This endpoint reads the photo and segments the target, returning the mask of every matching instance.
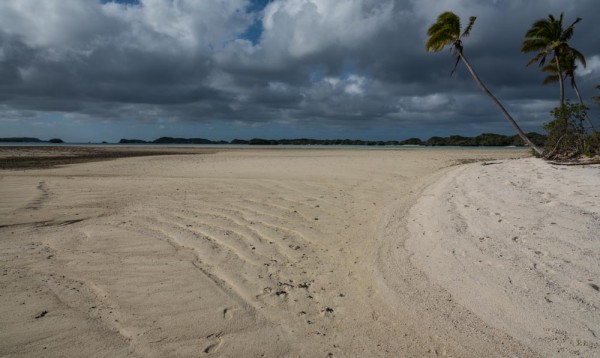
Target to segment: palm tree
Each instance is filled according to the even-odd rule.
[[[575,92],[581,106],[585,106],[577,85],[575,78],[575,71],[577,68],[575,61],[575,57],[572,52],[568,51],[560,59],[560,66],[563,71],[565,79],[569,77],[571,86]],[[550,74],[544,79],[543,83],[544,85],[557,82],[559,78],[557,66],[553,63],[547,65],[541,70]],[[586,110],[585,115],[586,119],[591,128],[594,133],[596,133],[596,130]],[[583,65],[585,68],[585,61]]]
[[[429,37],[425,47],[428,52],[439,52],[448,45],[456,56],[456,61],[452,71],[453,73],[461,60],[465,65],[475,81],[482,91],[492,99],[523,141],[540,155],[542,154],[542,150],[535,145],[526,135],[500,102],[487,88],[483,83],[464,55],[462,39],[469,35],[477,17],[471,16],[469,22],[466,28],[462,32],[460,18],[452,12],[444,12],[438,17],[436,22],[430,26],[427,33]]]
[[[525,39],[521,48],[521,53],[532,52],[537,52],[535,56],[527,63],[527,66],[539,61],[539,66],[543,67],[548,56],[552,56],[559,73],[558,79],[560,94],[560,106],[564,105],[564,91],[563,70],[561,67],[560,57],[564,54],[569,52],[585,66],[585,59],[579,51],[569,46],[567,42],[572,38],[574,31],[574,26],[583,19],[577,18],[571,25],[564,29],[563,24],[564,13],[562,12],[557,20],[553,15],[548,15],[548,19],[542,19],[535,21],[530,29],[526,32]]]

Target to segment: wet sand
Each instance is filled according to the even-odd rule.
[[[203,154],[216,153],[218,149],[207,148],[181,147],[163,147],[111,145],[104,146],[0,146],[0,170],[5,169],[10,169],[14,170],[23,169],[29,169],[50,168],[63,165],[123,158],[145,156],[187,154]]]

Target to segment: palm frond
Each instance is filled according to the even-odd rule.
[[[548,20],[544,19],[539,19],[533,23],[530,29],[526,32],[525,37],[528,38],[534,38],[539,36],[540,32],[547,31],[547,28]]]
[[[550,75],[545,78],[542,84],[545,85],[558,82],[559,81],[559,77],[556,73],[555,75]]]
[[[454,37],[447,33],[439,32],[431,36],[430,36],[426,44],[426,50],[429,52],[438,52],[448,45],[451,45],[455,41]]]
[[[581,21],[583,19],[578,17],[571,25],[566,28],[562,34],[561,39],[564,43],[565,42],[571,39],[573,35],[574,31],[574,26]]]
[[[539,61],[539,65],[540,67],[543,66],[546,60],[547,54],[546,52],[541,52],[537,54],[525,65],[528,66]]]
[[[523,43],[521,48],[521,52],[523,53],[528,52],[534,52],[541,51],[547,48],[547,42],[542,39],[536,38],[532,38],[530,39],[526,39]]]
[[[435,23],[430,26],[427,32],[429,36],[428,40],[426,43],[426,50],[429,52],[440,52],[444,47],[452,44],[459,39],[460,33],[460,18],[452,12],[445,12],[439,15]]]
[[[573,61],[577,60],[582,64],[585,69],[586,65],[586,61],[584,55],[576,49],[571,47],[569,47],[569,51],[572,55],[573,57]]]
[[[558,71],[555,63],[551,62],[551,63],[543,67],[542,70],[543,72],[551,74],[556,74]]]
[[[461,36],[462,37],[468,37],[477,18],[475,16],[471,16],[469,19],[469,22],[467,26],[463,32]]]

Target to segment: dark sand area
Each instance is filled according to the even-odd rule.
[[[0,169],[10,169],[17,170],[50,168],[63,165],[131,157],[186,154],[214,154],[222,149],[183,147],[166,147],[160,148],[156,147],[94,146],[96,147],[84,146],[2,146],[0,149]]]

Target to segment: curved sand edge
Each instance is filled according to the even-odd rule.
[[[421,180],[418,184],[412,187],[409,197],[404,200],[400,206],[391,206],[382,217],[379,232],[378,250],[373,268],[373,274],[377,281],[380,292],[385,301],[396,314],[404,313],[403,321],[409,322],[427,337],[424,341],[430,346],[427,352],[433,356],[488,357],[503,357],[507,356],[534,357],[538,356],[534,351],[504,332],[491,326],[476,315],[467,307],[456,301],[446,288],[430,278],[423,269],[412,261],[413,252],[407,249],[407,243],[412,240],[413,233],[409,229],[409,222],[414,220],[410,215],[415,207],[421,204],[421,198],[428,195],[429,189],[445,179],[453,176],[456,171],[461,170],[464,166],[453,166],[440,169]]]
[[[487,325],[508,335],[545,356],[598,356],[600,351],[600,295],[598,291],[600,268],[600,249],[598,245],[600,229],[600,166],[568,168],[554,166],[534,158],[498,162],[492,165],[471,164],[457,168],[426,188],[408,214],[407,227],[410,235],[405,245],[413,265],[424,273],[431,282],[441,287],[451,295],[448,299],[471,311]]]

